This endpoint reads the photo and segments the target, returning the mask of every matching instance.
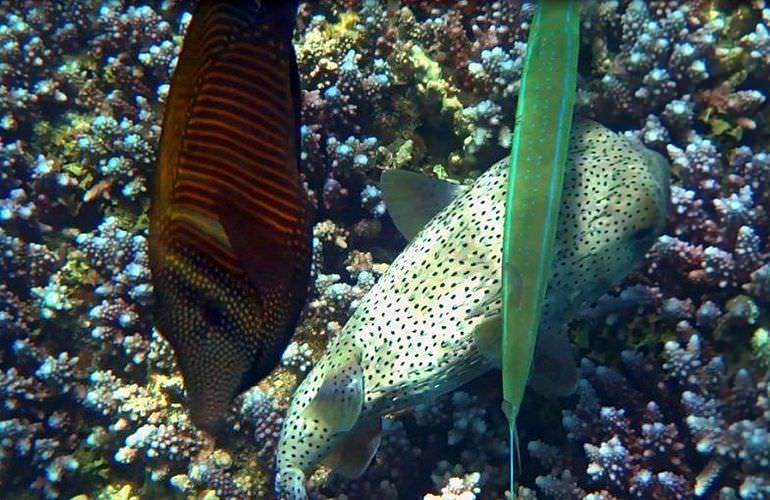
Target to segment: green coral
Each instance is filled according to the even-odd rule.
[[[746,80],[749,73],[745,70],[739,70],[723,81],[715,88],[701,92],[699,98],[703,104],[703,110],[698,117],[700,121],[710,127],[710,136],[718,140],[722,139],[732,142],[737,142],[741,140],[744,132],[744,127],[740,122],[741,117],[735,116],[726,106],[731,93]]]
[[[417,80],[416,89],[426,100],[438,103],[441,113],[452,117],[456,124],[463,120],[462,114],[463,106],[458,97],[459,91],[443,74],[441,66],[428,55],[420,46],[415,44],[411,46],[409,57]]]
[[[334,61],[340,61],[347,51],[357,46],[361,36],[360,30],[359,16],[354,12],[345,12],[340,14],[336,22],[321,21],[318,29],[310,29],[306,31],[302,42],[296,45],[297,60],[301,64],[305,63],[310,66],[314,66],[313,74],[304,77],[314,80],[322,80],[332,78],[337,70],[339,65]]]
[[[141,498],[135,490],[134,486],[130,484],[116,483],[118,484],[109,485],[103,489],[96,492],[92,498],[96,500],[138,500]],[[71,499],[74,500],[82,497],[88,500],[89,496],[83,495]]]
[[[461,175],[474,161],[458,153],[462,146],[462,138],[457,135],[468,130],[471,125],[465,114],[460,91],[451,81],[438,62],[432,58],[422,46],[413,42],[409,42],[395,49],[388,62],[393,70],[396,82],[407,87],[403,97],[396,100],[396,111],[395,116],[404,137],[412,141],[413,160],[422,160],[430,164],[441,164],[454,175]],[[404,128],[401,123],[412,129],[404,135]],[[430,152],[429,156],[422,152]]]
[[[770,331],[760,326],[754,333],[751,340],[751,345],[754,359],[765,369],[770,369]]]
[[[440,164],[437,164],[432,167],[432,171],[433,173],[436,177],[437,178],[441,180],[445,180],[449,178],[449,176],[444,166]]]
[[[110,206],[105,208],[105,217],[113,217],[117,219],[118,223],[118,227],[125,230],[130,233],[135,234],[145,232],[149,226],[149,215],[147,210],[137,212],[134,206],[127,208],[120,206]]]
[[[705,14],[710,17],[720,17],[723,22],[722,32],[714,54],[715,58],[711,68],[714,75],[725,76],[745,69],[750,61],[747,53],[740,45],[740,41],[745,34],[750,32],[756,23],[754,12],[747,6],[742,5],[720,8],[713,8]]]

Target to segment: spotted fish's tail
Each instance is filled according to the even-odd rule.
[[[300,470],[293,467],[288,467],[279,470],[276,474],[275,483],[276,493],[278,500],[303,500],[307,499],[307,494],[305,488],[305,474]]]
[[[277,451],[275,489],[279,498],[295,500],[307,498],[305,490],[305,474],[309,474],[321,461],[337,473],[349,478],[359,477],[372,460],[379,445],[382,427],[379,415],[368,417],[362,414],[364,399],[364,374],[361,365],[361,347],[350,343],[343,338],[328,348],[327,355],[313,369],[297,389],[284,420]]]

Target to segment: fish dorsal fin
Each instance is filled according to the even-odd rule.
[[[350,356],[347,360],[336,365],[336,370],[327,374],[317,392],[305,410],[306,417],[319,421],[332,432],[337,433],[350,431],[357,422],[364,402],[363,372],[355,356]]]
[[[328,465],[337,473],[349,479],[354,479],[360,477],[366,469],[375,455],[381,441],[382,423],[381,417],[363,419],[338,443],[324,461]]]
[[[473,334],[476,344],[477,349],[485,358],[499,368],[501,361],[501,355],[502,316],[496,315],[482,320],[480,324],[474,329]]]
[[[389,170],[382,173],[381,182],[383,198],[389,213],[395,225],[405,238],[411,241],[421,229],[438,213],[468,188],[406,170]]]

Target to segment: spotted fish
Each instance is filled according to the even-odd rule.
[[[413,240],[363,300],[341,332],[331,341],[322,358],[295,392],[281,433],[277,455],[276,489],[282,498],[305,498],[304,477],[322,460],[343,475],[354,477],[362,473],[378,448],[382,415],[425,401],[445,393],[499,365],[501,338],[501,264],[503,223],[509,159],[504,159],[490,168],[468,190],[406,172],[387,172],[383,177],[384,198],[396,225]],[[668,196],[669,166],[662,157],[594,122],[576,119],[571,140],[557,234],[554,266],[546,296],[530,384],[543,393],[568,394],[574,389],[577,373],[566,332],[567,322],[630,271],[640,260],[663,229]]]
[[[203,429],[214,433],[234,396],[263,378],[276,364],[293,331],[305,299],[310,269],[311,241],[311,216],[299,172],[299,84],[292,37],[298,1],[277,0],[200,0],[192,18],[172,82],[162,132],[159,163],[155,172],[150,215],[150,261],[155,293],[155,325],[172,345],[184,378],[193,422]]]

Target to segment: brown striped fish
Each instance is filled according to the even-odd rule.
[[[184,378],[193,422],[205,431],[216,432],[233,398],[268,374],[275,367],[292,334],[305,300],[310,271],[311,237],[311,215],[299,171],[299,82],[292,37],[298,1],[200,0],[194,13],[172,81],[162,132],[159,162],[155,171],[150,216],[150,262],[154,286],[156,327],[172,346]]]

